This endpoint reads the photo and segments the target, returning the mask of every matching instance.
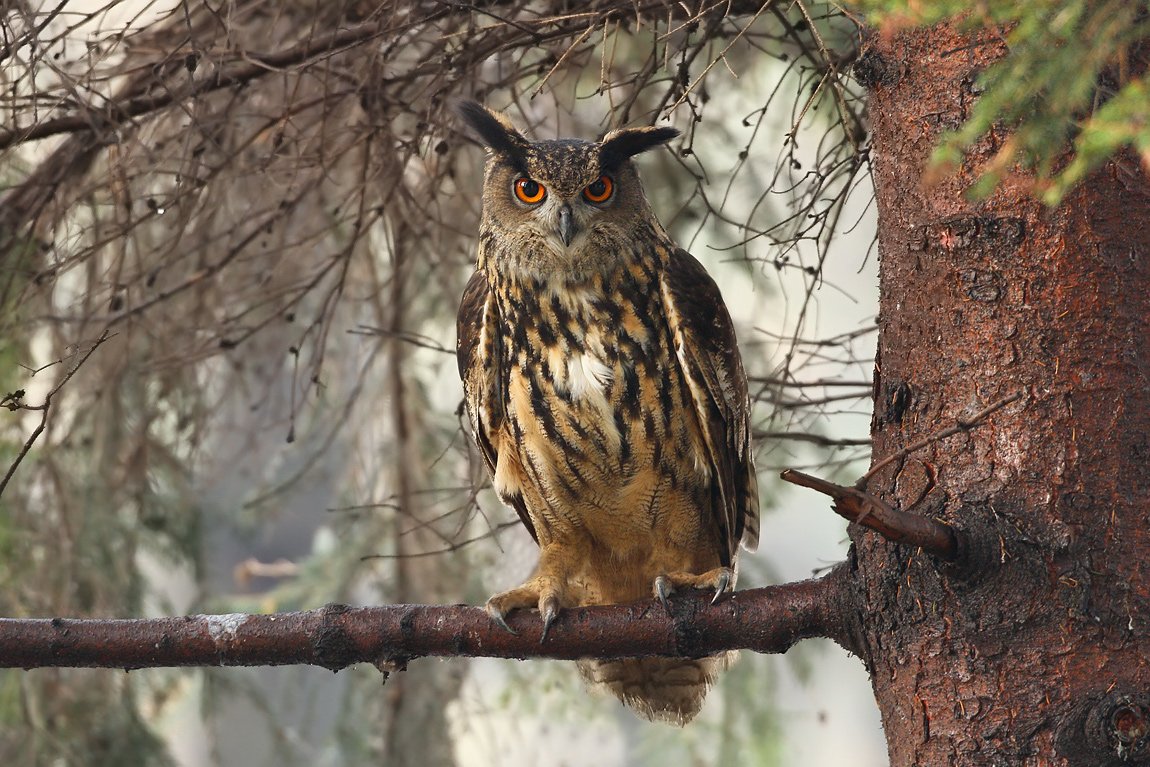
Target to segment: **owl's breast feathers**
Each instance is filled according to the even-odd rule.
[[[515,510],[539,544],[590,548],[598,561],[645,561],[647,567],[691,570],[731,565],[740,540],[752,549],[758,538],[758,497],[751,450],[747,386],[731,322],[716,285],[700,264],[686,251],[659,246],[647,254],[635,249],[607,274],[597,272],[578,282],[556,277],[513,277],[490,267],[476,272],[468,283],[458,317],[458,359],[474,436],[500,497]],[[635,598],[646,594],[653,573],[635,573]],[[609,599],[604,592],[584,603]]]

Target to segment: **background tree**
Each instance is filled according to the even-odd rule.
[[[474,601],[493,589],[474,575],[497,551],[467,545],[507,527],[510,515],[476,494],[465,442],[445,400],[456,400],[449,323],[470,259],[479,164],[446,111],[453,95],[516,107],[540,135],[583,134],[668,115],[687,131],[675,170],[647,168],[691,185],[666,191],[680,242],[725,243],[753,282],[796,269],[807,278],[782,337],[750,345],[760,404],[760,466],[797,460],[776,455],[787,413],[824,413],[845,395],[799,386],[854,348],[854,336],[809,344],[803,339],[833,236],[851,225],[841,217],[874,156],[882,236],[882,338],[875,382],[876,455],[894,455],[867,487],[912,514],[943,519],[958,531],[958,566],[856,530],[843,597],[856,621],[841,638],[871,670],[894,764],[1095,758],[1142,753],[1146,719],[1144,531],[1138,529],[1146,367],[1139,353],[1148,284],[1136,222],[1146,215],[1145,169],[1120,146],[1146,151],[1143,3],[980,4],[965,30],[911,28],[965,9],[940,3],[929,19],[893,5],[863,45],[850,19],[821,4],[725,4],[693,13],[663,3],[558,7],[405,3],[113,5],[91,12],[13,4],[4,16],[6,190],[0,210],[9,404],[12,471],[3,488],[4,615],[105,615],[212,608],[169,580],[160,591],[149,574],[181,562],[203,595],[228,589],[234,528],[297,527],[297,563],[246,562],[240,579],[293,569],[298,574],[259,605],[284,609],[327,601]],[[28,764],[53,756],[123,761],[164,758],[147,722],[189,681],[177,675],[137,679],[56,671],[9,682],[5,716],[38,735],[3,745]],[[445,710],[422,702],[456,695],[460,668],[417,664],[381,695],[353,680],[338,724],[340,757],[447,763],[446,741],[417,735],[444,727]],[[761,709],[727,703],[719,728],[694,730],[681,753],[710,761],[740,733],[760,729]],[[283,715],[265,676],[241,680],[231,673],[208,676],[207,694],[240,694]],[[990,424],[899,454],[998,400],[1018,394]],[[872,148],[858,87],[844,77],[850,66],[871,92]],[[332,521],[312,539],[304,510],[328,507]],[[723,129],[735,89],[747,111],[729,136]],[[807,419],[789,434],[840,448]],[[311,764],[317,755],[283,737],[280,747]],[[312,687],[290,682],[291,701],[309,701]],[[239,485],[249,498],[242,511],[229,505]],[[317,743],[317,716],[299,739]],[[803,454],[827,467],[831,454]]]

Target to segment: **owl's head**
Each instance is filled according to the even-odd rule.
[[[483,202],[483,233],[494,236],[504,252],[522,266],[544,271],[592,266],[589,262],[633,245],[641,222],[657,225],[647,202],[631,157],[673,139],[679,132],[671,127],[640,127],[612,131],[598,142],[570,139],[531,141],[518,131],[507,117],[470,101],[460,103],[456,111],[488,149]]]

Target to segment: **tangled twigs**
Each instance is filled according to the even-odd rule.
[[[787,469],[780,474],[785,481],[815,490],[830,496],[834,499],[833,508],[840,516],[877,532],[892,541],[920,547],[925,551],[948,561],[956,559],[958,551],[958,533],[948,525],[923,517],[894,509],[879,498],[856,488],[841,486],[798,471]]]

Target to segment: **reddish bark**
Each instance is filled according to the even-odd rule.
[[[1115,159],[1053,210],[1034,202],[1020,173],[982,203],[969,202],[962,193],[1005,138],[998,130],[973,150],[955,176],[924,184],[928,158],[942,131],[959,126],[969,114],[976,74],[1004,52],[1001,37],[989,32],[966,36],[944,27],[906,31],[878,39],[863,62],[871,93],[881,261],[881,314],[873,428],[877,460],[1017,390],[1026,394],[979,428],[939,441],[881,469],[866,488],[898,508],[951,524],[971,545],[967,561],[956,567],[857,529],[853,532],[866,661],[883,718],[892,765],[1081,765],[1150,760],[1150,523],[1150,353],[1146,334],[1150,307],[1150,182],[1135,162]]]

